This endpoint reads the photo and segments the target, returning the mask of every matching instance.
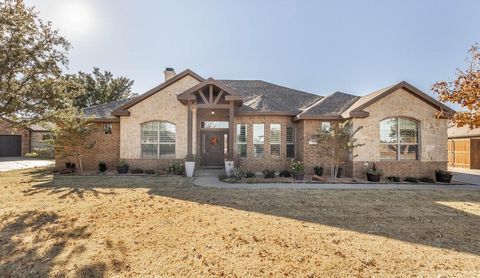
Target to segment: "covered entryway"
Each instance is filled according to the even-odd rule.
[[[208,79],[200,83],[186,91],[178,95],[177,99],[188,106],[187,154],[197,154],[200,160],[200,166],[205,167],[223,167],[225,158],[229,155],[233,153],[234,117],[235,108],[242,104],[243,98],[237,95],[232,89],[221,84],[212,79]]]
[[[0,135],[0,157],[17,157],[21,156],[22,135]]]

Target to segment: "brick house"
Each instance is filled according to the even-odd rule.
[[[0,157],[21,157],[28,153],[35,152],[39,153],[41,157],[50,158],[54,157],[53,151],[45,151],[49,146],[43,141],[49,139],[51,132],[46,128],[39,125],[33,125],[23,128],[18,128],[14,127],[14,123],[10,120],[2,117],[0,120]]]
[[[188,153],[200,156],[199,167],[221,167],[227,154],[231,151],[239,160],[242,167],[250,171],[260,171],[267,168],[279,171],[287,168],[291,159],[304,161],[307,173],[312,173],[314,165],[323,165],[328,168],[318,152],[318,146],[310,139],[321,129],[328,129],[331,125],[350,118],[355,127],[364,127],[356,134],[359,143],[366,144],[354,150],[350,160],[343,166],[347,175],[361,177],[365,162],[376,162],[386,175],[409,176],[432,176],[436,168],[447,169],[447,119],[435,116],[438,111],[453,111],[406,82],[402,82],[361,97],[339,92],[324,97],[258,80],[227,80],[205,79],[189,69],[178,74],[168,67],[165,71],[165,82],[135,98],[107,103],[84,109],[85,114],[93,118],[99,130],[95,135],[97,143],[84,158],[84,169],[96,169],[100,160],[106,161],[108,168],[113,169],[120,159],[127,161],[131,166],[146,169],[164,169],[173,161],[182,161]],[[62,168],[64,160],[57,156],[57,168]]]

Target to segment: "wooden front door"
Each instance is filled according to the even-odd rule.
[[[227,131],[201,131],[201,138],[202,166],[212,167],[213,166],[224,166],[224,152],[226,144],[226,137]]]

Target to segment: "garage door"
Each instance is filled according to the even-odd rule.
[[[0,157],[16,157],[21,156],[21,136],[19,135],[0,135]]]

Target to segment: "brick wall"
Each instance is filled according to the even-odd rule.
[[[26,129],[16,128],[16,129],[11,127],[10,124],[4,121],[0,120],[0,135],[18,135],[22,136],[21,142],[22,142],[21,150],[21,154],[23,157],[26,153],[30,152],[30,132]]]
[[[234,120],[235,125],[234,127],[234,147],[235,153],[237,152],[236,139],[236,124],[247,124],[247,158],[240,158],[240,166],[247,171],[259,172],[268,169],[279,171],[289,169],[290,159],[286,159],[286,127],[295,125],[292,121],[292,117],[284,116],[237,116]],[[254,158],[253,133],[253,124],[264,124],[264,158]],[[270,141],[270,124],[281,124],[281,137],[280,158],[274,157],[271,156]]]
[[[104,134],[104,123],[95,123],[96,132],[92,136],[96,143],[93,148],[86,150],[85,154],[82,159],[84,171],[97,170],[99,161],[105,161],[108,170],[116,169],[119,160],[120,144],[120,127],[119,123],[112,123],[112,134]],[[56,152],[55,157],[57,170],[61,170],[65,168],[65,162],[69,162],[69,161],[77,163],[72,157],[64,157],[58,152]]]
[[[375,162],[376,166],[382,170],[384,174],[384,178],[391,176],[397,176],[402,178],[409,177],[426,177],[435,178],[435,170],[438,169],[447,170],[447,164],[444,162],[433,162],[435,161],[426,162],[415,160],[410,161],[383,161]],[[353,163],[353,177],[361,179],[366,179],[366,175],[364,172],[365,167],[364,162],[357,161]]]

